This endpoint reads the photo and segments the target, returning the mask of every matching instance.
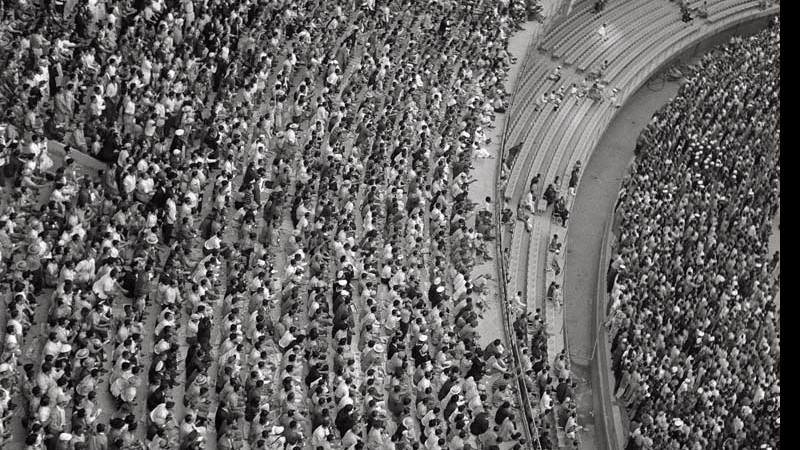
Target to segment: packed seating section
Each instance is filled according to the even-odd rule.
[[[735,38],[721,48],[704,56],[674,100],[659,111],[639,138],[634,168],[624,183],[619,204],[619,236],[607,280],[613,304],[606,325],[610,336],[616,396],[627,407],[632,423],[627,449],[666,448],[780,448],[780,305],[775,302],[779,277],[775,272],[780,253],[769,255],[768,244],[780,196],[780,24],[776,18],[767,30],[747,38]]]
[[[491,448],[505,442],[525,447],[508,354],[499,340],[482,346],[476,328],[486,297],[470,278],[471,267],[485,255],[484,238],[467,224],[476,207],[467,196],[472,158],[484,152],[494,113],[507,107],[502,83],[511,60],[505,46],[527,11],[524,2],[471,2],[171,1],[55,2],[3,4],[0,31],[3,201],[0,227],[3,279],[8,287],[0,382],[3,448],[61,448],[236,449]],[[106,161],[110,166],[93,179],[77,166],[78,152]],[[52,139],[66,144],[63,162],[50,152]],[[544,364],[540,341],[533,341],[534,364]]]

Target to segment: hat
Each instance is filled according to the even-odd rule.
[[[291,123],[289,126],[290,129],[297,129],[299,128],[299,124],[295,123]]]
[[[200,374],[195,378],[194,383],[195,384],[199,386],[203,386],[208,384],[209,380],[207,376],[202,374]]]
[[[62,441],[69,441],[71,440],[73,436],[71,434],[67,433],[61,433],[60,435],[59,433],[58,439]]]
[[[271,433],[274,434],[280,434],[284,431],[284,427],[280,426],[273,426],[271,430]]]
[[[422,342],[426,342],[428,340],[428,336],[424,334],[421,334],[419,337],[419,341]]]
[[[147,236],[145,239],[146,243],[151,244],[149,245],[154,245],[158,244],[158,238],[155,234],[151,233],[147,235]]]
[[[45,248],[43,248],[44,243],[40,242],[34,242],[29,245],[27,249],[29,254],[32,255],[38,255],[42,254],[45,250]]]
[[[26,261],[24,260],[20,260],[14,266],[17,271],[26,271],[28,270],[28,266]]]
[[[177,129],[175,132],[175,135],[178,136],[183,136],[185,134],[185,130],[181,129]]]
[[[339,286],[345,286],[347,285],[347,281],[343,279],[341,279],[337,281],[337,282]]]
[[[80,360],[83,359],[87,358],[89,355],[89,350],[85,348],[80,348],[76,353],[76,358]]]
[[[437,293],[441,293],[445,291],[445,290],[444,286],[441,286],[437,287],[436,291]]]
[[[378,353],[382,353],[384,352],[384,348],[383,344],[379,343],[378,343],[372,348]]]
[[[159,354],[169,350],[170,346],[170,345],[167,341],[162,339],[154,346],[154,353]]]

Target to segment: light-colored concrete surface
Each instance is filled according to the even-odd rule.
[[[572,212],[567,251],[565,298],[566,308],[568,312],[566,322],[572,354],[590,359],[594,344],[591,325],[592,309],[597,282],[597,264],[605,221],[610,219],[622,180],[632,159],[637,137],[648,122],[653,113],[678,92],[678,83],[667,83],[657,92],[645,86],[635,93],[611,123],[584,169]]]
[[[490,197],[493,202],[503,200],[495,191],[495,174],[502,162],[498,157],[500,148],[503,143],[503,132],[506,126],[507,113],[498,113],[495,118],[494,127],[486,132],[491,141],[486,147],[493,158],[475,159],[473,163],[472,177],[477,181],[470,186],[469,195],[471,201],[483,206],[485,198]],[[544,18],[542,22],[527,22],[522,25],[523,29],[514,34],[509,41],[508,52],[517,59],[510,69],[504,85],[507,93],[513,93],[517,86],[517,82],[528,50],[533,51],[534,46],[564,0],[543,0],[541,4]],[[503,330],[501,312],[499,302],[496,276],[497,272],[497,256],[494,245],[486,245],[492,259],[476,265],[473,271],[473,279],[483,276],[488,290],[487,295],[488,301],[478,328],[481,335],[481,341],[484,346],[496,338],[502,338]],[[508,143],[507,148],[514,144]]]
[[[557,83],[536,81],[539,76],[525,82],[530,92],[524,106],[515,110],[508,136],[509,143],[525,143],[522,152],[514,163],[507,192],[510,208],[516,208],[532,176],[540,172],[544,178],[541,187],[554,181],[555,176],[567,177],[574,161],[585,161],[597,145],[600,133],[607,129],[613,111],[609,101],[610,87],[604,92],[602,105],[577,105],[573,110],[567,102],[558,114],[551,112],[552,106],[548,104],[538,112],[533,112],[534,101],[543,93],[552,91],[559,85],[579,84],[586,74],[577,72],[572,68],[562,68],[561,78]],[[628,51],[609,56],[614,62],[604,78],[611,80],[610,86],[621,89],[615,100],[624,104],[631,100],[632,92],[654,68],[676,54],[699,46],[700,42],[717,33],[770,12],[747,11],[710,26],[701,21],[688,26],[679,21],[676,6],[659,2],[656,9],[670,24],[669,28],[653,27],[649,30],[627,20],[628,32],[614,49],[625,47]],[[509,292],[523,291],[528,293],[529,306],[539,307],[539,303],[544,297],[547,275],[539,276],[549,264],[546,251],[530,251],[560,229],[559,224],[553,224],[550,217],[540,216],[533,217],[533,233],[529,234],[517,225],[512,239],[510,230],[503,235],[503,246],[510,251]],[[540,73],[550,73],[557,63],[547,55],[541,53],[525,71],[536,70]],[[557,307],[554,312],[544,301],[548,322],[548,333],[555,335],[561,327]],[[548,341],[548,353],[552,356],[563,340],[551,335]],[[593,221],[589,231],[601,240],[602,222]],[[587,406],[579,423],[585,426],[594,420],[587,415],[593,406]],[[597,279],[596,254],[591,272],[583,275]],[[567,30],[592,39],[593,32],[584,33],[580,30]],[[593,297],[585,297],[572,300],[593,304]],[[621,175],[615,180],[616,186],[611,196],[612,203],[621,179]],[[562,133],[577,135],[576,139],[561,139]],[[584,442],[580,448],[597,448],[591,442]],[[583,375],[575,373],[579,385],[589,372]],[[572,207],[571,222],[579,221]],[[528,261],[529,257],[534,258],[537,253],[541,255],[536,262]],[[534,270],[527,270],[527,264],[540,266]],[[652,111],[644,114],[643,127]],[[593,335],[591,327],[582,331],[588,335]],[[591,355],[591,350],[577,356]],[[621,161],[621,167],[627,166],[627,161]],[[609,52],[601,52],[599,60]],[[659,39],[653,40],[657,29]],[[571,293],[565,293],[568,302]],[[542,132],[529,132],[541,128]],[[608,212],[603,207],[597,211]]]
[[[502,311],[499,302],[503,300],[498,297],[496,247],[492,242],[488,242],[486,248],[492,258],[474,266],[472,275],[473,279],[483,278],[483,282],[486,289],[486,305],[478,327],[482,346],[486,346],[495,339],[504,339]],[[473,159],[472,178],[476,180],[469,188],[469,199],[479,205],[477,209],[482,209],[486,197],[490,197],[492,202],[497,201],[495,193],[495,174],[501,161],[498,157],[502,136],[502,131],[505,125],[506,114],[496,114],[493,126],[487,134],[491,140],[490,144],[485,147],[493,157]],[[505,86],[507,92],[513,92],[529,44],[542,25],[537,22],[526,22],[522,27],[509,41],[509,53],[517,59],[509,71]]]
[[[775,252],[780,250],[780,222],[781,212],[779,207],[773,220],[773,225],[772,234],[770,237],[768,250],[770,259]],[[776,295],[774,301],[778,310],[780,310],[780,291],[779,289]],[[774,272],[775,276],[779,277],[781,265],[779,262]],[[778,287],[780,287],[780,278],[778,278]]]
[[[676,94],[678,89],[678,83],[667,83],[662,86],[658,83],[656,91],[644,86],[632,96],[613,121],[585,166],[572,211],[566,257],[564,296],[566,315],[565,324],[569,342],[572,362],[578,384],[578,403],[579,421],[586,429],[581,438],[581,449],[605,449],[600,433],[595,430],[591,384],[584,381],[590,379],[590,363],[595,346],[594,305],[597,284],[598,266],[605,222],[610,219],[622,179],[633,156],[636,139],[654,112]],[[625,424],[624,412],[614,412],[615,416]]]

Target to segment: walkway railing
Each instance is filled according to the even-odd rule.
[[[606,287],[606,278],[608,266],[613,219],[613,215],[607,219],[605,224],[598,269],[598,276],[596,292],[594,329],[596,351],[593,351],[593,359],[592,370],[595,387],[600,393],[602,425],[602,434],[608,450],[620,450],[619,444],[623,439],[618,435],[621,431],[612,422],[614,416],[609,414],[613,407],[613,402],[611,388],[612,384],[609,379],[609,362],[606,356],[608,344],[604,323],[606,315],[607,298]]]
[[[503,248],[503,226],[501,221],[504,195],[504,182],[501,177],[503,165],[505,161],[507,150],[506,146],[512,107],[516,103],[520,85],[515,85],[507,108],[508,114],[505,119],[500,142],[498,158],[499,163],[495,172],[495,202],[494,218],[496,239],[495,240],[497,259],[497,277],[499,289],[499,297],[504,325],[504,330],[507,341],[512,350],[518,387],[518,402],[523,412],[522,416],[525,433],[534,450],[542,450],[539,432],[534,414],[534,410],[524,377],[526,376],[521,370],[521,356],[513,326],[514,320],[507,305],[508,296],[506,282],[506,263]],[[526,49],[518,74],[516,79],[521,79],[526,70],[531,66],[533,60],[536,56],[535,46],[542,32],[541,30],[534,33]]]
[[[519,403],[523,411],[523,417],[524,427],[534,449],[541,449],[540,435],[534,414],[534,407],[524,379],[525,374],[521,373],[521,357],[515,333],[512,326],[514,320],[507,306],[508,296],[506,282],[506,262],[503,249],[503,225],[501,220],[505,187],[505,182],[502,178],[502,168],[507,156],[507,140],[511,115],[514,106],[518,100],[521,85],[515,85],[507,109],[509,113],[505,119],[500,142],[498,158],[499,162],[495,175],[495,206],[494,217],[496,238],[495,243],[498,257],[497,274],[500,301],[506,338],[511,347],[518,378]],[[522,79],[523,75],[532,65],[537,56],[536,47],[540,37],[546,34],[556,21],[552,18],[548,18],[547,26],[541,28],[533,34],[529,42],[516,79]],[[556,13],[559,17],[566,14],[566,9],[563,4]],[[570,0],[562,0],[565,5]],[[526,336],[527,334],[527,319],[526,321]]]

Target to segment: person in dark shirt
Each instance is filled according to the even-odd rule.
[[[350,403],[338,412],[335,421],[335,425],[341,436],[344,436],[348,430],[352,429],[355,424],[355,420],[353,412],[354,407]]]
[[[513,413],[512,412],[510,403],[506,401],[500,406],[495,414],[495,423],[498,425],[502,424],[505,419],[513,417]]]
[[[484,375],[485,362],[482,357],[482,352],[477,347],[473,356],[471,360],[472,364],[467,374],[467,377],[472,377],[476,382],[480,382]]]
[[[576,386],[575,382],[570,383],[568,379],[561,379],[556,389],[556,397],[559,403],[563,403],[566,398],[574,398],[574,394],[573,390]]]
[[[488,431],[490,425],[488,415],[486,412],[479,412],[475,417],[470,425],[470,431],[473,435],[478,436]]]

